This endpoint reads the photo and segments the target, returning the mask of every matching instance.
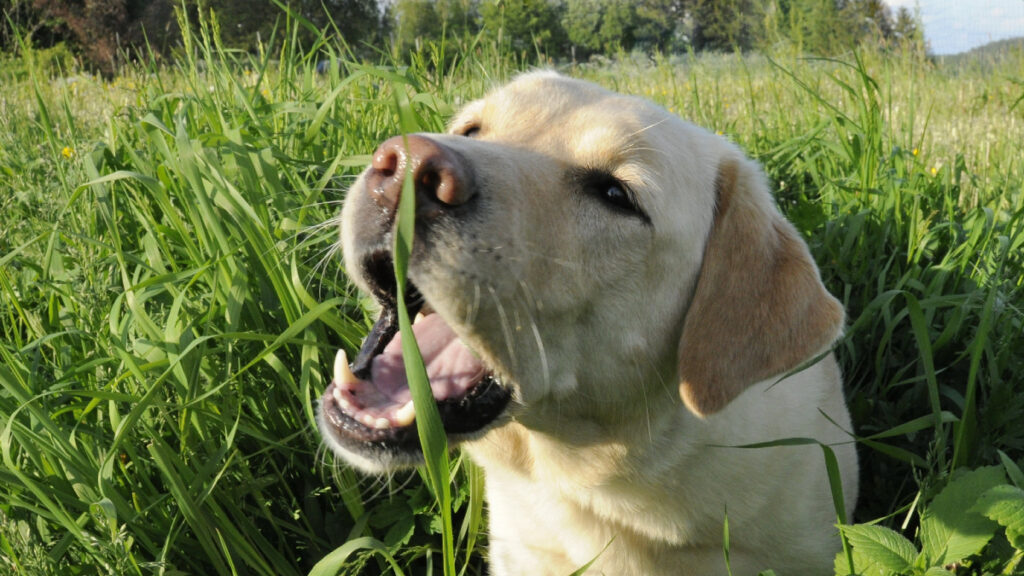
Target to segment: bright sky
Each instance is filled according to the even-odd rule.
[[[917,6],[920,10],[926,39],[930,44],[932,53],[942,55],[959,53],[995,40],[1024,36],[1024,0],[884,0],[895,9],[903,5],[913,11]]]

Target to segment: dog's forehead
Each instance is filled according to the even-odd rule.
[[[607,171],[631,187],[644,207],[663,229],[686,227],[692,218],[710,219],[714,200],[714,182],[720,158],[729,152],[725,141],[642,98],[614,93],[595,84],[547,72],[525,74],[469,104],[455,117],[449,129],[450,133],[462,133],[471,127],[479,127],[482,140],[507,144],[539,153],[554,159],[563,166],[574,166]]]
[[[582,165],[610,168],[627,162],[631,154],[638,150],[651,148],[650,139],[665,140],[672,119],[667,112],[645,100],[612,92],[593,84],[547,72],[526,74],[491,92],[484,99],[468,104],[452,123],[453,132],[469,125],[480,125],[488,138],[517,144],[554,154]]]

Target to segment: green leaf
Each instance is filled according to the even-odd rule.
[[[394,549],[408,544],[415,530],[415,516],[408,515],[401,518],[395,523],[391,525],[383,539],[384,543],[390,548]]]
[[[998,454],[1006,472],[1013,484],[1019,488],[1024,488],[1024,472],[1022,472],[1019,466],[1006,454],[999,449]]]
[[[896,426],[882,432],[865,437],[866,440],[875,440],[893,437],[904,437],[925,429],[934,427],[936,424],[936,418],[932,415],[925,415]],[[940,423],[954,423],[960,421],[955,415],[947,411],[942,411],[939,416]]]
[[[349,541],[336,549],[319,561],[308,574],[308,576],[336,576],[343,567],[351,554],[361,549],[372,550],[384,557],[391,566],[397,576],[401,576],[403,572],[393,558],[386,545],[379,541],[370,537],[361,537]]]
[[[981,496],[969,512],[977,512],[1005,527],[1007,539],[1018,550],[1024,551],[1024,490],[1008,484],[1004,484],[990,489]]]
[[[918,554],[916,547],[906,538],[893,530],[882,526],[861,524],[840,527],[843,534],[847,538],[853,549],[855,564],[860,572],[863,564],[857,561],[858,557],[866,560],[886,573],[893,572],[898,573],[908,571],[912,566]],[[845,562],[840,566],[844,574],[847,570],[848,566]],[[864,574],[870,574],[874,572],[862,572]]]
[[[960,561],[980,552],[996,532],[996,523],[978,513],[970,510],[980,496],[988,490],[1005,482],[1005,476],[1001,467],[989,466],[961,474],[949,483],[937,497],[927,506],[922,515],[920,533],[924,551],[932,565],[943,565]]]

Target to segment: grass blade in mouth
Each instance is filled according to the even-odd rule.
[[[442,544],[446,576],[454,576],[455,570],[451,508],[450,467],[446,434],[429,383],[427,374],[412,329],[405,298],[408,261],[411,254],[414,235],[415,213],[415,192],[410,165],[407,161],[397,214],[394,237],[394,263],[397,288],[397,307],[403,359],[416,415],[415,419],[428,478],[438,502],[442,519]],[[404,90],[394,89],[403,136],[404,146],[408,150],[407,134],[415,131],[416,122]]]

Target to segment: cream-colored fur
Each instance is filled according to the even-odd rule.
[[[651,103],[547,72],[527,74],[466,107],[452,122],[449,134],[428,136],[464,160],[475,181],[465,218],[433,233],[432,241],[413,255],[409,275],[428,302],[516,395],[505,422],[463,447],[486,472],[491,572],[496,575],[567,575],[597,557],[588,574],[713,576],[727,573],[722,546],[723,521],[728,514],[732,574],[747,575],[769,567],[781,575],[829,574],[840,543],[822,450],[814,445],[749,449],[732,447],[792,437],[812,438],[834,447],[850,512],[857,492],[857,465],[838,367],[831,355],[778,381],[781,376],[825,352],[842,331],[843,309],[823,288],[805,243],[775,207],[759,167],[725,139],[683,121]],[[647,219],[610,209],[578,186],[580,169],[605,171],[630,187]],[[343,246],[359,242],[359,202],[367,202],[361,181],[352,189],[343,214]]]

